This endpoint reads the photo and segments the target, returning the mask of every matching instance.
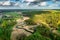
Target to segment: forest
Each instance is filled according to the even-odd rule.
[[[60,10],[49,10],[49,11],[46,11],[46,10],[45,11],[30,11],[30,12],[22,12],[22,15],[21,12],[3,12],[3,14],[1,14],[2,15],[2,17],[0,17],[0,40],[13,40],[13,39],[11,39],[11,35],[14,30],[13,29],[15,27],[15,25],[17,25],[18,23],[16,20],[21,19],[21,20],[19,20],[19,22],[21,21],[21,22],[23,22],[24,24],[22,24],[20,25],[20,23],[19,23],[19,26],[16,26],[17,29],[17,31],[19,28],[20,30],[26,27],[25,26],[28,26],[28,28],[29,30],[26,29],[24,29],[24,33],[23,33],[23,30],[22,30],[22,34],[19,34],[18,36],[16,36],[16,38],[14,38],[14,40],[60,40]],[[23,18],[27,19],[25,17],[28,17],[30,19],[24,20]],[[28,33],[30,33],[31,35],[29,35],[27,36]],[[29,30],[32,30],[33,32],[29,31]],[[24,21],[21,21],[21,20],[24,20]],[[27,34],[24,34],[26,32]],[[21,33],[21,31],[19,31]],[[20,27],[22,27],[20,28]],[[35,26],[36,25],[36,26]],[[32,27],[33,26],[33,27]],[[31,28],[30,27],[31,27]],[[27,32],[28,32],[28,33]]]

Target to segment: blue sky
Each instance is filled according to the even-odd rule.
[[[53,3],[52,1],[48,1],[49,6],[50,4],[54,4]]]

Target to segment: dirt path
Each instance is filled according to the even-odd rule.
[[[27,36],[31,35],[31,33],[29,31],[33,32],[34,31],[29,29],[32,27],[27,26],[21,27],[22,24],[23,26],[23,21],[28,19],[30,18],[28,17],[23,17],[23,20],[22,19],[18,19],[17,22],[18,23],[14,26],[13,31],[11,35],[11,40],[16,40],[17,36],[19,36],[21,34],[25,34]],[[16,27],[19,26],[19,28]],[[22,28],[22,29],[21,30],[21,28]]]

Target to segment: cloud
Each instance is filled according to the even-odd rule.
[[[47,6],[47,2],[42,2],[41,1],[40,6]]]
[[[4,1],[6,2],[0,2],[0,5],[10,5],[12,4],[8,1]]]
[[[36,0],[24,0],[30,2],[34,2]]]
[[[2,4],[5,5],[10,5],[10,2],[8,1],[6,1]]]

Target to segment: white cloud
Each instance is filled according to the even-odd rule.
[[[46,6],[47,4],[47,2],[42,2],[41,1],[40,6]]]
[[[9,1],[6,1],[2,4],[5,5],[11,5]]]
[[[33,2],[37,0],[35,0],[26,0],[24,1]]]

